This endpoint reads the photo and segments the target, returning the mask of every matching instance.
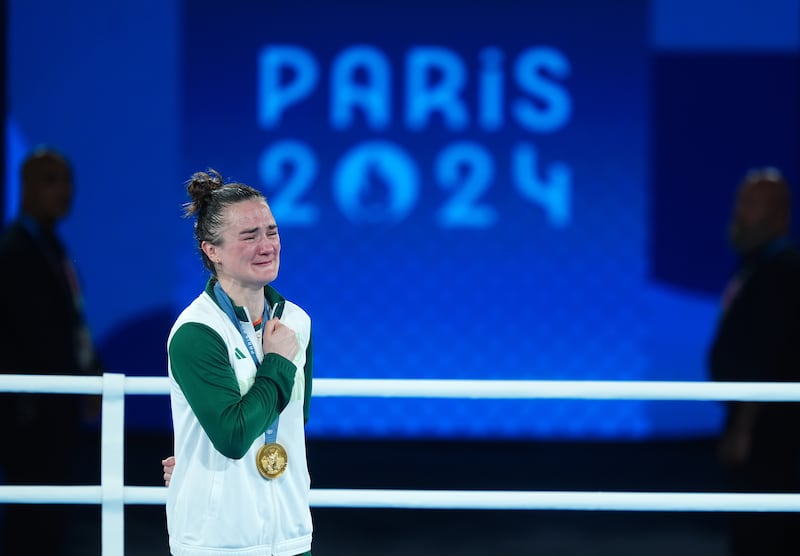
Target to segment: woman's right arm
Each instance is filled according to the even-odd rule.
[[[199,422],[217,450],[228,458],[239,459],[247,452],[255,439],[273,422],[288,403],[294,382],[295,365],[276,353],[267,354],[259,367],[252,387],[242,396],[233,368],[228,360],[228,350],[221,336],[206,324],[188,323],[181,326],[173,335],[168,348],[171,371]]]

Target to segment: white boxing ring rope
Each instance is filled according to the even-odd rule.
[[[105,373],[102,377],[21,375],[0,375],[0,392],[10,392],[102,395],[101,452],[101,484],[86,486],[20,486],[0,485],[0,503],[33,503],[100,504],[102,508],[102,549],[104,554],[124,554],[124,505],[163,505],[166,500],[166,487],[124,486],[124,396],[140,394],[163,395],[169,392],[168,379],[164,377],[128,377],[118,373]],[[747,511],[800,512],[800,494],[787,493],[617,492],[567,491],[478,491],[347,489],[311,489],[311,506],[319,507],[452,509],[731,512]],[[779,402],[800,401],[800,383],[753,382],[733,383],[674,381],[581,381],[338,379],[316,378],[314,382],[314,397],[394,397],[504,399],[598,399]]]

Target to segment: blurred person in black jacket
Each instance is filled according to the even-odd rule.
[[[79,375],[101,373],[101,366],[83,315],[81,294],[75,270],[57,233],[57,225],[69,212],[73,197],[72,169],[62,154],[50,149],[37,149],[25,160],[21,168],[22,199],[20,215],[3,232],[0,238],[0,320],[3,324],[0,336],[0,372],[7,374]],[[0,397],[0,414],[2,418],[2,465],[6,484],[31,485],[40,484],[61,485],[78,483],[80,454],[95,442],[92,431],[82,435],[82,426],[97,415],[99,398],[79,395],[2,393]],[[2,554],[62,554],[70,505],[9,504],[5,506]]]
[[[709,354],[711,378],[718,381],[800,381],[800,253],[790,237],[791,198],[789,185],[777,169],[768,168],[750,172],[739,187],[729,230],[730,241],[740,257],[740,266],[723,293],[722,312]],[[727,406],[726,422],[719,443],[718,455],[733,490],[744,492],[800,492],[800,436],[795,428],[800,422],[800,403],[730,402]],[[800,554],[800,514],[772,513],[733,514],[730,539],[731,553],[735,556]]]

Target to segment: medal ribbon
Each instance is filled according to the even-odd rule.
[[[261,362],[258,359],[254,346],[249,336],[242,326],[241,322],[236,315],[231,301],[227,294],[223,290],[219,282],[216,282],[214,286],[214,293],[222,309],[236,326],[240,333],[252,358],[257,370]],[[277,438],[277,429],[279,421],[278,416],[273,423],[266,428],[265,435],[265,444],[274,443]],[[267,318],[269,317],[268,306],[265,298],[264,312],[261,325],[263,331]]]

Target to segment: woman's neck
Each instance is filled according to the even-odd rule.
[[[266,302],[262,288],[257,289],[242,287],[241,285],[222,278],[218,280],[223,290],[229,297],[234,305],[245,307],[253,321],[260,319],[263,313]]]

